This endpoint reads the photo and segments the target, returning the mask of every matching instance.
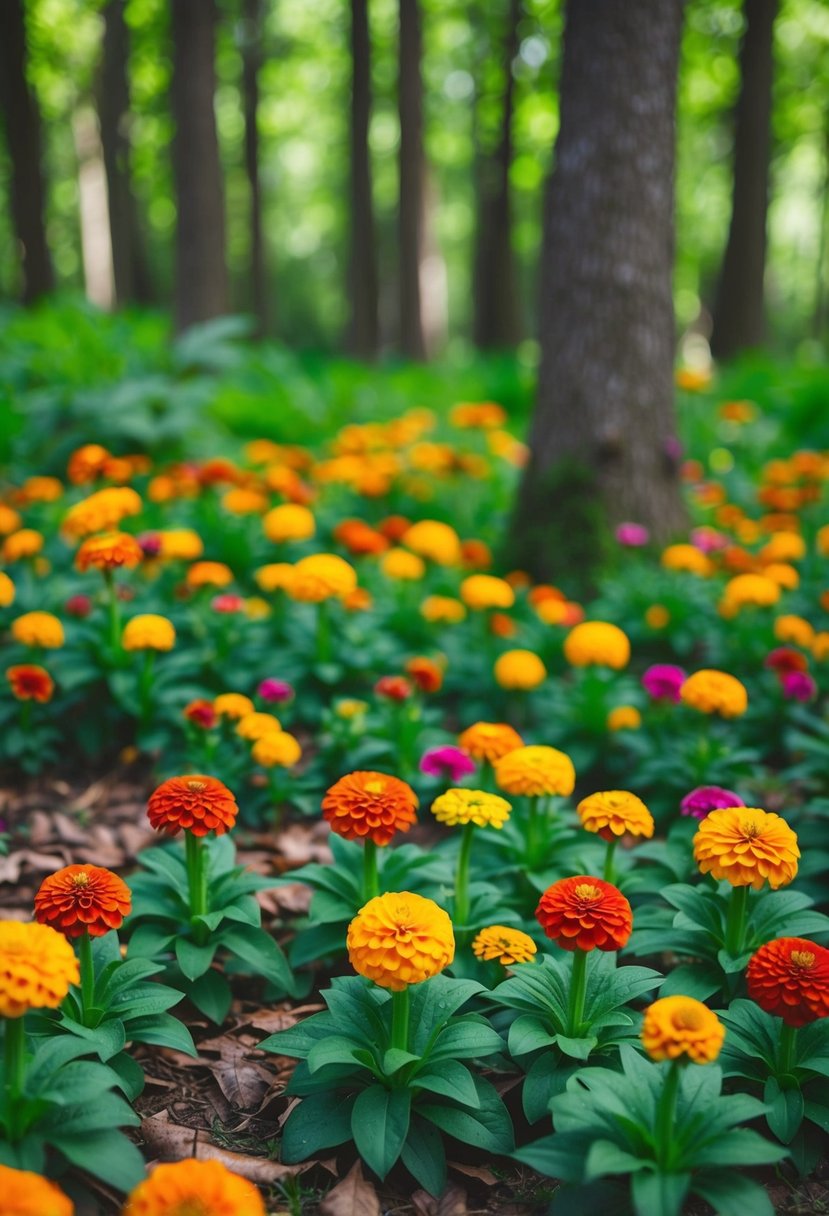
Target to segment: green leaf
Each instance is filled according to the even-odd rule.
[[[118,1076],[120,1083],[120,1088],[130,1102],[134,1102],[144,1088],[144,1074],[141,1067],[125,1050],[108,1061],[108,1066]]]
[[[444,1060],[438,1065],[417,1073],[410,1084],[433,1093],[442,1095],[474,1109],[480,1107],[480,1100],[471,1076],[467,1068],[458,1061]]]
[[[559,1132],[541,1138],[514,1151],[510,1156],[545,1176],[568,1182],[579,1182],[582,1177],[583,1164],[586,1159],[592,1139],[591,1133],[563,1133]]]
[[[618,1144],[606,1139],[597,1139],[590,1147],[584,1167],[584,1176],[586,1181],[593,1181],[604,1176],[618,1174],[631,1174],[650,1167],[652,1163],[625,1150]]]
[[[287,991],[291,990],[293,983],[293,975],[284,954],[273,938],[264,930],[248,926],[242,927],[232,925],[224,927],[219,936],[222,945],[251,966],[255,972],[264,975],[271,983],[277,983]]]
[[[754,1216],[773,1216],[774,1209],[767,1191],[759,1184],[741,1174],[731,1171],[704,1171],[695,1178],[693,1190],[709,1203],[719,1216],[746,1216],[747,1212]]]
[[[229,985],[222,975],[211,969],[189,986],[187,994],[195,1006],[216,1024],[221,1025],[227,1016],[232,1000],[232,992]]]
[[[562,1052],[566,1055],[578,1060],[587,1060],[591,1052],[597,1044],[597,1039],[592,1037],[575,1038],[559,1034],[555,1036],[555,1040]]]
[[[445,1189],[447,1177],[445,1152],[440,1134],[434,1126],[413,1113],[408,1135],[401,1151],[401,1160],[408,1171],[425,1190],[436,1198]]]
[[[474,1111],[441,1105],[418,1103],[418,1111],[443,1131],[464,1143],[495,1153],[510,1153],[514,1145],[513,1129],[508,1114],[495,1088],[481,1077],[473,1077],[480,1104],[479,1109]]]
[[[128,961],[137,956],[152,959],[157,957],[166,951],[174,939],[175,935],[167,926],[159,923],[145,922],[136,927],[129,938],[128,949]]]
[[[690,1185],[690,1174],[638,1172],[632,1176],[632,1193],[633,1205],[636,1216],[680,1216]]]
[[[530,1053],[549,1046],[556,1041],[556,1035],[550,1033],[541,1018],[531,1014],[523,1014],[516,1019],[510,1027],[508,1035],[508,1051],[513,1058]]]
[[[440,1033],[434,1046],[429,1053],[430,1061],[435,1062],[446,1059],[483,1058],[503,1049],[503,1043],[499,1034],[487,1023],[482,1020],[478,1020],[477,1015],[467,1015],[460,1019],[452,1022]]]
[[[660,989],[660,997],[671,995],[684,995],[703,1001],[720,989],[722,982],[722,978],[718,968],[708,963],[684,964],[676,967],[669,973]]]
[[[379,1085],[373,1085],[359,1094],[355,1102],[351,1117],[352,1136],[358,1151],[365,1162],[382,1181],[399,1157],[409,1130],[411,1107],[411,1090],[404,1088],[389,1090]]]
[[[770,1076],[766,1082],[763,1096],[768,1108],[766,1115],[768,1126],[777,1138],[786,1144],[790,1143],[800,1126],[805,1112],[805,1104],[803,1094],[798,1084],[785,1088],[781,1087],[776,1077]]]
[[[351,1139],[351,1114],[355,1099],[353,1095],[345,1096],[340,1092],[323,1091],[304,1098],[292,1112],[285,1124],[281,1144],[281,1160],[287,1164],[294,1164],[305,1160],[321,1149],[335,1147]]]
[[[129,1036],[132,1041],[170,1048],[195,1058],[197,1054],[189,1029],[173,1015],[166,1013],[161,1013],[138,1019],[129,1023]]]
[[[198,945],[185,937],[178,937],[175,942],[175,954],[182,972],[188,980],[194,981],[205,974],[213,961],[218,944],[214,938],[210,943],[203,945]]]
[[[382,1060],[382,1071],[385,1076],[390,1077],[404,1067],[412,1063],[419,1062],[420,1058],[412,1053],[396,1048],[390,1048],[384,1054]]]
[[[105,1130],[92,1135],[86,1133],[77,1137],[68,1133],[50,1141],[72,1164],[122,1191],[130,1191],[144,1178],[146,1169],[142,1155],[136,1146],[117,1130]]]
[[[329,1064],[346,1064],[352,1062],[356,1059],[356,1052],[360,1049],[360,1045],[344,1035],[331,1034],[314,1045],[307,1057],[308,1070],[312,1073]]]
[[[784,1147],[773,1144],[752,1130],[745,1128],[738,1128],[721,1135],[714,1141],[694,1150],[694,1164],[699,1167],[708,1166],[745,1166],[773,1164],[789,1155]]]

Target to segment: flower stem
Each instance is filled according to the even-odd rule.
[[[111,570],[104,570],[103,575],[107,589],[110,637],[110,644],[114,657],[121,651],[120,609],[115,581]]]
[[[618,838],[612,837],[607,843],[603,875],[604,881],[612,883],[614,879],[614,866],[613,864],[615,851],[618,843]]]
[[[469,879],[471,851],[475,825],[470,821],[463,828],[456,876],[455,891],[455,920],[458,928],[463,929],[468,926],[469,912]]]
[[[531,795],[528,799],[529,809],[526,824],[525,842],[526,846],[527,869],[533,869],[536,863],[537,839],[537,828],[539,816],[539,798]]]
[[[331,644],[330,621],[327,602],[324,600],[318,603],[317,612],[316,655],[317,662],[321,664],[330,661]]]
[[[139,680],[140,723],[142,727],[147,726],[151,717],[152,707],[151,697],[155,654],[154,650],[147,650],[144,654],[143,666]]]
[[[25,1034],[23,1017],[5,1018],[5,1032],[4,1055],[6,1100],[8,1127],[10,1139],[15,1140],[16,1122],[16,1115],[21,1105],[20,1101],[22,1093],[25,1067]]]
[[[409,1033],[410,999],[409,986],[402,990],[392,992],[392,1047],[404,1051],[408,1051]]]
[[[725,950],[732,958],[736,958],[743,952],[749,893],[749,886],[733,887],[730,897],[726,923]]]
[[[82,1017],[83,1025],[89,1025],[88,1014],[94,1005],[95,974],[92,954],[91,939],[87,930],[77,940],[78,955],[80,966]]]
[[[377,845],[372,839],[366,838],[364,845],[363,874],[363,898],[367,902],[379,894],[379,883],[377,857]]]
[[[572,1037],[578,1037],[583,1019],[586,994],[587,966],[588,952],[577,948],[574,952],[569,994],[568,1023],[568,1035]]]
[[[784,1022],[781,1029],[777,1064],[778,1076],[781,1076],[792,1073],[796,1054],[796,1044],[797,1028]]]
[[[185,835],[186,862],[188,881],[188,888],[191,917],[206,915],[208,909],[207,890],[207,879],[204,850],[201,838],[188,831]],[[195,927],[196,942],[201,945],[207,929],[202,923]]]
[[[682,1066],[678,1060],[673,1060],[670,1064],[656,1110],[656,1147],[658,1165],[664,1169],[670,1166],[670,1160],[672,1152],[676,1105]]]

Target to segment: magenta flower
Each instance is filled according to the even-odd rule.
[[[687,678],[687,673],[678,666],[670,664],[655,664],[646,669],[641,678],[641,684],[648,694],[653,700],[666,700],[676,703],[680,702],[680,688]]]
[[[295,691],[292,685],[286,681],[274,678],[264,678],[257,687],[257,695],[263,700],[270,703],[288,703],[294,699]]]
[[[146,532],[141,534],[136,538],[145,557],[150,558],[157,557],[161,553],[162,547],[162,537],[156,532]]]
[[[809,673],[795,670],[786,672],[780,674],[780,681],[784,697],[788,699],[806,703],[811,700],[817,695],[817,686],[815,681]]]
[[[643,525],[633,522],[623,522],[618,525],[615,531],[616,540],[621,544],[627,547],[641,547],[647,544],[650,537],[649,530]]]
[[[703,819],[713,810],[736,806],[745,806],[744,801],[733,791],[718,786],[700,786],[689,792],[682,800],[680,804],[681,815],[691,816],[699,820]]]
[[[728,543],[727,537],[710,526],[701,526],[693,529],[691,533],[691,543],[702,552],[708,554],[726,547]]]
[[[76,594],[67,599],[64,606],[66,612],[71,615],[82,619],[87,617],[91,614],[93,607],[93,603],[90,597],[82,594]]]
[[[452,785],[458,784],[463,777],[476,771],[476,764],[466,752],[452,744],[428,749],[423,755],[420,761],[419,768],[421,772],[427,775],[444,778]]]

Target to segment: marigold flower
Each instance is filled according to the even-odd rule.
[[[48,924],[69,938],[80,937],[87,931],[91,937],[97,937],[119,928],[131,909],[131,892],[122,879],[108,869],[86,864],[66,866],[44,880],[34,898],[35,918],[40,924]]]
[[[141,547],[132,535],[121,532],[112,532],[97,536],[90,537],[82,542],[75,556],[75,565],[79,571],[84,572],[91,568],[109,571],[122,567],[131,568],[138,566],[143,557]]]
[[[233,487],[224,493],[221,500],[221,505],[223,509],[232,514],[240,516],[255,514],[259,514],[268,509],[269,499],[262,491],[255,488],[241,487]]]
[[[730,674],[714,669],[701,669],[690,676],[680,688],[680,698],[683,703],[700,712],[708,714],[718,714],[726,719],[739,716],[746,711],[748,704],[747,690],[741,682]]]
[[[274,543],[308,540],[315,535],[316,523],[313,513],[306,507],[295,503],[285,503],[273,508],[263,517],[263,529],[267,538]]]
[[[778,583],[763,575],[745,573],[732,578],[725,586],[720,607],[722,614],[726,616],[732,615],[744,607],[771,607],[780,600],[781,589]]]
[[[618,790],[593,793],[577,805],[577,813],[585,830],[598,834],[604,841],[611,841],[627,834],[648,838],[652,837],[654,830],[653,816],[643,801],[631,792]]]
[[[524,741],[518,732],[509,724],[499,723],[477,722],[462,732],[458,739],[458,745],[475,760],[488,762],[492,764],[511,751],[523,747]]]
[[[387,550],[389,546],[389,541],[380,531],[376,530],[362,520],[358,519],[346,519],[337,524],[333,531],[334,539],[343,546],[354,556],[376,555]]]
[[[251,754],[254,761],[264,767],[291,767],[300,761],[302,754],[300,745],[294,736],[287,732],[281,730],[268,733],[254,743]]]
[[[693,841],[694,858],[701,872],[711,874],[716,880],[725,880],[735,887],[750,886],[756,890],[761,889],[767,880],[773,890],[791,883],[797,874],[800,853],[796,834],[780,816],[760,809],[740,806],[713,810],[703,819]]]
[[[116,530],[123,519],[140,513],[142,509],[142,501],[137,492],[129,486],[107,487],[98,491],[70,507],[64,518],[62,530],[69,537],[79,538],[99,532],[107,532]]]
[[[54,681],[47,671],[41,666],[33,664],[22,664],[9,667],[6,672],[13,696],[20,701],[34,700],[40,703],[46,703],[51,700],[54,690]]]
[[[786,614],[776,618],[774,625],[774,634],[776,639],[782,643],[794,644],[807,649],[811,648],[815,637],[815,630],[810,622],[799,616],[792,614]]]
[[[630,659],[630,643],[625,633],[618,627],[610,623],[598,621],[577,624],[566,637],[564,643],[564,656],[572,666],[602,665],[617,670],[624,668]]]
[[[75,1209],[73,1203],[55,1184],[35,1173],[0,1165],[0,1191],[4,1216],[74,1216]]]
[[[14,583],[10,577],[4,572],[0,570],[0,607],[8,607],[14,602],[16,591]]]
[[[452,566],[460,564],[462,556],[461,542],[455,530],[443,522],[432,520],[423,520],[411,525],[402,536],[402,543],[415,553],[442,566]]]
[[[616,707],[609,712],[606,722],[607,729],[613,732],[624,730],[635,730],[640,728],[642,720],[639,710],[634,706],[625,705]]]
[[[416,554],[402,548],[392,548],[383,554],[380,563],[380,569],[387,578],[398,581],[420,581],[426,574],[426,565],[423,559]]]
[[[12,921],[0,921],[0,1016],[11,1018],[22,1017],[30,1008],[57,1008],[66,996],[71,985],[79,983],[80,978],[78,962],[70,944],[60,933],[45,925]]]
[[[257,1187],[251,1182],[233,1173],[219,1161],[208,1159],[184,1159],[177,1162],[157,1165],[148,1178],[137,1186],[127,1199],[122,1216],[266,1216],[266,1208]]]
[[[645,1009],[641,1033],[642,1043],[648,1055],[655,1061],[676,1060],[683,1056],[698,1064],[711,1063],[718,1058],[725,1036],[725,1028],[714,1012],[698,1000],[680,995],[662,997]]]
[[[488,826],[501,829],[510,816],[512,806],[506,799],[486,791],[463,788],[452,788],[440,795],[432,804],[431,811],[438,821],[449,826],[465,825],[471,823],[481,827]]]
[[[183,710],[183,714],[186,719],[205,730],[211,729],[217,724],[217,715],[212,702],[204,698],[198,698],[189,702]]]
[[[374,686],[374,691],[379,695],[391,701],[403,702],[412,696],[414,689],[412,683],[403,676],[395,675],[386,675],[378,679]]]
[[[758,555],[761,561],[766,564],[783,562],[785,563],[802,560],[806,555],[806,543],[800,535],[791,531],[780,531],[774,533],[760,551]]]
[[[221,588],[230,584],[233,580],[233,573],[226,564],[214,561],[197,561],[190,566],[186,573],[185,580],[188,587],[195,589],[208,586]]]
[[[24,645],[52,649],[62,647],[65,639],[63,627],[59,619],[51,613],[40,611],[33,611],[16,618],[11,625],[11,632],[13,639]]]
[[[194,561],[202,556],[204,549],[203,543],[199,535],[193,529],[172,529],[159,532],[160,547],[159,556],[164,560],[173,560]]]
[[[0,503],[0,535],[6,536],[17,531],[21,527],[22,519],[20,513],[13,508],[4,503]]]
[[[230,790],[218,779],[199,774],[168,778],[153,792],[148,802],[148,815],[152,828],[174,836],[182,829],[190,832],[195,836],[204,836],[213,831],[220,836],[233,827],[238,813],[236,800]]]
[[[714,571],[714,566],[710,558],[693,544],[674,544],[666,548],[661,555],[661,565],[666,569],[690,573],[700,577],[709,577]]]
[[[174,647],[176,635],[174,626],[168,618],[155,614],[141,614],[127,621],[122,633],[122,646],[125,651],[143,651],[147,650],[163,652],[169,651]]]
[[[242,738],[251,741],[256,741],[281,730],[281,723],[275,716],[267,712],[253,711],[240,718],[236,728],[236,733]]]
[[[473,574],[464,579],[460,586],[460,597],[469,608],[477,611],[489,609],[506,609],[514,606],[515,596],[512,587],[503,579],[484,574]]]
[[[35,556],[42,551],[44,544],[44,536],[39,532],[30,528],[25,528],[8,535],[5,539],[2,546],[2,556],[5,561],[11,563]]]
[[[255,712],[254,702],[248,697],[242,694],[231,692],[217,695],[213,701],[213,709],[218,717],[237,721],[250,714]]]
[[[437,693],[443,685],[443,667],[436,661],[424,656],[416,656],[406,661],[405,670],[419,689],[426,693]]]
[[[534,745],[521,747],[508,752],[495,763],[495,777],[499,788],[512,795],[535,796],[556,795],[569,796],[573,791],[575,784],[575,770],[569,755],[551,747]]]
[[[535,915],[546,935],[567,950],[591,950],[614,951],[623,948],[632,933],[632,911],[628,901],[618,888],[603,880],[589,876],[580,875],[556,881],[543,894],[537,907]]]
[[[530,691],[539,686],[547,676],[547,671],[543,662],[534,652],[524,649],[512,649],[499,656],[494,665],[494,677],[499,686],[507,690]]]
[[[718,786],[700,786],[689,792],[682,800],[680,804],[680,810],[681,814],[702,820],[713,810],[745,805],[744,801],[733,791]]]
[[[74,451],[69,459],[67,471],[69,481],[76,485],[88,483],[102,475],[106,465],[111,458],[111,454],[102,446],[98,444],[87,444]]]
[[[688,677],[684,669],[676,665],[670,664],[655,664],[646,669],[641,678],[641,685],[653,700],[665,700],[680,703],[680,689]]]
[[[305,557],[295,564],[291,577],[285,589],[292,599],[302,602],[320,602],[334,597],[341,598],[354,590],[357,584],[357,575],[353,567],[342,558],[334,554],[320,553]]]
[[[790,1026],[799,1027],[818,1019],[829,1016],[829,949],[801,938],[783,937],[762,945],[749,960],[746,976],[749,996],[766,1012],[779,1017]]]
[[[425,598],[420,607],[421,616],[431,623],[458,623],[466,617],[466,608],[462,602],[452,597],[434,595]]]
[[[478,933],[472,943],[472,949],[475,956],[483,961],[496,961],[506,966],[531,962],[537,951],[537,945],[529,935],[510,926],[494,925],[483,929]]]
[[[416,821],[417,796],[407,783],[395,777],[377,771],[357,771],[344,776],[328,789],[322,803],[322,814],[335,833],[349,840],[370,839],[379,846],[387,846],[397,831],[407,832]]]
[[[370,900],[358,913],[349,925],[347,936],[347,946],[350,962],[355,971],[382,987],[397,991],[426,980],[439,973],[453,961],[455,945],[451,921],[447,913],[431,900],[409,892],[383,894]]]

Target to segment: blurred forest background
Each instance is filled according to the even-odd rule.
[[[514,348],[531,364],[535,357],[543,199],[558,128],[563,6],[560,0],[103,0],[101,0],[3,0],[0,9],[0,73],[5,136],[0,142],[0,295],[9,301],[57,289],[83,292],[100,305],[174,305],[179,325],[225,311],[253,314],[261,330],[300,350],[421,355],[481,348]],[[764,181],[768,179],[767,258],[760,266],[762,336],[789,353],[826,337],[829,206],[829,4],[814,0],[691,0],[685,7],[679,75],[674,296],[679,334],[710,334],[735,196],[735,129],[743,143],[744,190],[738,228],[766,228]],[[191,225],[194,191],[207,212],[218,257],[209,282],[175,272],[177,204]],[[17,222],[37,224],[39,203],[31,164],[41,160],[45,244],[23,276],[11,196],[14,158],[29,163]],[[211,120],[215,100],[218,161],[197,153]],[[723,336],[726,354],[761,337],[749,315],[747,332]],[[742,79],[750,121],[735,124]]]

